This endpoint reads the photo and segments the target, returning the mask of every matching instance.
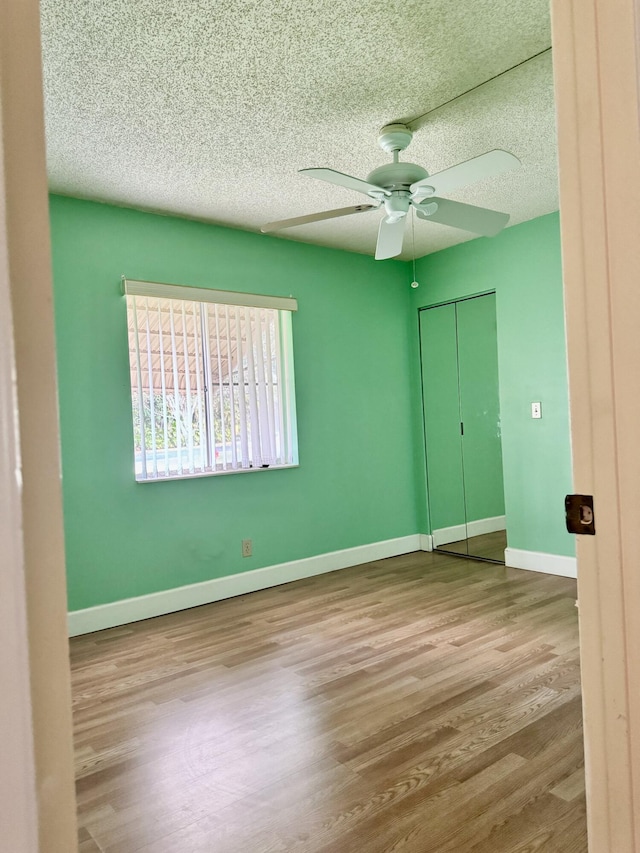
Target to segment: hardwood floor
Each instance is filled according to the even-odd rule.
[[[76,639],[71,644],[81,853],[277,853],[587,853],[575,581],[463,560],[444,554],[417,553],[373,563]]]

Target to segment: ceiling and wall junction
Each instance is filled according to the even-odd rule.
[[[550,50],[444,107],[433,109],[550,47],[548,0],[440,0],[379,3],[374,0],[303,0],[242,0],[156,3],[152,0],[42,0],[42,24],[48,163],[51,189],[58,193],[194,218],[256,232],[262,223],[363,202],[363,195],[297,175],[301,167],[326,166],[361,177],[390,158],[376,146],[379,128],[392,121],[409,121],[428,112],[404,157],[433,173],[495,147],[509,149],[523,161],[521,170],[480,182],[450,197],[510,213],[512,225],[558,209],[553,85]],[[302,226],[280,233],[277,237],[373,254],[380,215],[374,213]],[[415,254],[419,256],[474,238],[472,234],[432,223],[415,222]],[[405,239],[404,260],[414,256],[412,242]]]

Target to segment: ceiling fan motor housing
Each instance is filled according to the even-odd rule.
[[[408,191],[411,184],[428,177],[428,172],[422,167],[416,164],[405,162],[399,162],[397,163],[388,163],[373,170],[367,177],[367,181],[390,191],[399,190],[404,190]]]
[[[407,162],[395,162],[378,167],[368,175],[367,181],[391,192],[391,196],[387,196],[383,199],[388,222],[394,222],[406,216],[410,205],[410,185],[429,176],[427,171],[419,165]]]

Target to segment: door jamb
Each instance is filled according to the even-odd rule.
[[[552,0],[555,81],[558,125],[560,198],[574,480],[575,491],[595,496],[596,536],[578,536],[577,549],[589,844],[590,853],[635,853],[640,847],[640,692],[636,687],[640,662],[640,573],[637,568],[640,551],[640,491],[638,487],[638,430],[640,403],[637,387],[640,370],[640,289],[637,284],[640,260],[640,158],[638,5],[630,0]]]

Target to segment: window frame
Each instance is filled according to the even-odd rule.
[[[207,416],[199,426],[207,432],[200,437],[207,447],[206,455],[210,467],[206,470],[178,470],[160,474],[149,473],[146,456],[143,452],[143,471],[141,476],[137,475],[135,441],[133,448],[133,472],[135,482],[141,484],[233,474],[286,469],[299,467],[292,326],[292,315],[298,308],[296,299],[290,296],[275,296],[145,281],[121,277],[122,292],[125,297],[142,297],[175,300],[178,305],[202,304],[251,309],[269,309],[277,311],[277,340],[279,345],[278,404],[281,414],[283,430],[280,434],[282,463],[233,467],[226,467],[215,469],[215,423],[209,416],[210,401],[208,396],[213,394],[212,386],[203,390],[203,404],[207,410]],[[138,342],[138,321],[134,307],[134,317],[136,362],[134,366],[131,344],[129,344],[129,383],[132,424],[135,433],[135,390],[141,383],[140,357],[144,349]],[[202,362],[203,378],[211,375],[211,342],[219,346],[208,325],[205,336],[204,320],[201,328],[200,353],[196,346],[196,358]],[[139,407],[140,429],[144,430],[144,418]],[[130,320],[130,306],[127,300],[127,328]],[[139,375],[136,386],[131,378],[134,371]],[[238,442],[238,435],[233,435],[232,442]],[[162,396],[167,394],[163,385]],[[243,335],[244,347],[248,343]],[[154,453],[160,453],[155,445]],[[252,453],[253,461],[257,457]]]

